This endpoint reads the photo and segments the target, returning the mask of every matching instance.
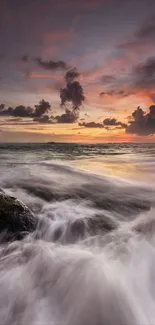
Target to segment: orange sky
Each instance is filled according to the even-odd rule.
[[[5,104],[5,110],[0,109],[0,142],[25,141],[39,142],[44,141],[99,142],[125,142],[154,141],[155,131],[153,127],[149,130],[148,119],[149,107],[155,103],[155,58],[154,54],[155,20],[155,0],[144,0],[140,3],[136,0],[127,1],[115,0],[82,0],[76,1],[64,0],[60,3],[53,0],[42,1],[38,0],[16,1],[12,4],[12,0],[8,1],[2,0],[0,16],[1,20],[0,40],[3,45],[0,54],[0,75],[1,85],[0,92],[1,104]],[[60,108],[60,88],[65,87],[64,77],[68,69],[74,68],[75,66],[80,74],[78,80],[83,88],[85,99],[80,108],[79,118],[69,123],[60,123],[61,119],[57,120],[53,123],[49,123],[48,119],[65,114],[65,109]],[[39,121],[23,116],[19,113],[7,113],[8,106],[14,108],[20,105],[35,107],[43,98],[52,106],[48,112],[47,122]],[[131,116],[139,105],[144,111],[143,122],[147,124],[142,131],[140,124],[135,124],[128,133],[126,128],[121,127],[121,122],[130,126]],[[108,127],[100,127],[105,119],[114,120],[115,125]]]

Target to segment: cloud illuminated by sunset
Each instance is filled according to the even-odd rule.
[[[47,117],[42,118],[39,122],[35,121],[35,130],[30,130],[24,116],[22,120],[7,121],[5,116],[1,114],[0,141],[7,141],[12,134],[23,134],[22,140],[27,140],[26,133],[31,141],[36,141],[39,133],[38,142],[46,136],[49,140],[53,139],[67,141],[103,142],[110,141],[144,141],[143,136],[136,134],[129,134],[124,130],[118,128],[100,129],[94,127],[90,129],[84,126],[95,123],[91,125],[100,125],[106,118],[115,119],[123,123],[128,123],[128,119],[139,105],[148,113],[149,107],[155,103],[155,65],[154,48],[155,26],[155,0],[133,0],[129,1],[113,0],[91,0],[75,1],[65,0],[61,3],[51,0],[43,1],[39,0],[29,1],[14,1],[7,2],[2,0],[1,9],[1,29],[0,34],[2,47],[0,52],[1,104],[5,104],[6,108],[10,107],[14,108],[20,105],[33,107],[43,98],[50,103],[51,109],[49,116],[61,116],[64,112],[60,105],[60,88],[64,87],[64,77],[68,69],[72,69],[76,67],[80,74],[78,79],[84,90],[85,100],[80,109],[79,115],[72,130],[72,125],[58,123],[46,125]],[[153,135],[147,135],[147,141],[155,140]],[[78,127],[82,122],[84,127]]]

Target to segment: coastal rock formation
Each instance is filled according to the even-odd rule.
[[[30,232],[33,232],[36,228],[37,224],[37,220],[33,214],[22,202],[15,198],[6,194],[5,192],[0,189],[0,242],[3,242],[9,240],[19,240],[23,238]]]

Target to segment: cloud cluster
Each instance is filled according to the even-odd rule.
[[[25,118],[29,117],[31,118],[33,113],[33,109],[30,107],[26,107],[22,105],[20,105],[14,108],[11,107],[5,108],[5,105],[2,104],[0,105],[4,107],[1,109],[0,110],[0,115],[3,116],[8,116],[21,117]]]
[[[35,104],[35,109],[34,109],[30,107],[26,107],[22,105],[20,105],[14,108],[10,107],[9,108],[5,108],[5,105],[3,104],[0,105],[0,115],[3,116],[9,116],[27,118],[37,118],[41,117],[50,110],[51,106],[50,104],[43,99],[38,103],[40,104],[36,105]]]
[[[109,129],[110,131],[111,127],[112,127],[124,129],[127,127],[127,124],[121,122],[116,120],[115,118],[107,118],[103,120],[103,123],[98,123],[93,121],[91,122],[85,122],[79,123],[79,126],[81,126],[89,128],[104,128],[108,130]]]
[[[79,126],[90,128],[105,128],[106,130],[119,129],[117,128],[124,129],[125,129],[126,133],[131,134],[133,134],[141,136],[146,136],[155,134],[155,105],[151,105],[149,108],[149,112],[145,113],[143,109],[139,107],[132,113],[132,115],[129,120],[128,124],[122,122],[117,120],[116,118],[107,118],[103,120],[103,123],[89,122],[83,122],[79,123]]]
[[[79,123],[79,126],[90,128],[104,128],[104,125],[101,123],[97,123],[93,121],[91,122],[85,122]]]
[[[49,117],[48,114],[52,106],[48,102],[43,99],[33,108],[20,105],[14,108],[10,107],[6,108],[4,104],[0,104],[0,116],[8,116],[24,118],[32,118],[35,122],[42,123],[73,123],[77,121],[79,117],[79,110],[85,98],[84,96],[83,89],[79,82],[76,80],[79,76],[79,74],[75,68],[66,72],[65,76],[66,88],[60,89],[61,107],[65,108],[65,112],[60,115]],[[47,63],[52,66],[52,60]],[[28,58],[22,58],[25,60]]]
[[[82,87],[80,83],[76,80],[79,76],[79,74],[76,69],[77,68],[74,68],[66,73],[65,78],[66,83],[66,87],[60,90],[61,106],[65,108],[66,109],[69,103],[70,104],[71,104],[72,109],[75,110],[79,110],[80,108],[80,107],[85,99],[84,92]]]
[[[66,87],[62,89],[61,87],[60,91],[61,107],[62,107],[66,110],[64,111],[66,112],[61,115],[56,116],[55,119],[57,123],[73,123],[77,121],[79,117],[79,111],[82,104],[85,99],[84,92],[82,87],[80,83],[76,80],[80,75],[76,69],[77,68],[75,68],[68,71],[67,72],[65,76]]]
[[[144,136],[155,134],[155,105],[153,105],[149,107],[149,113],[146,114],[139,106],[132,114],[132,120],[128,123],[130,123],[126,128],[126,133],[139,135]]]
[[[105,118],[103,122],[104,126],[118,126],[122,128],[126,128],[127,126],[128,125],[124,123],[116,120],[115,118]]]

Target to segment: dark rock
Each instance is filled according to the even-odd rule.
[[[36,228],[37,224],[37,220],[33,214],[22,202],[15,198],[6,194],[4,191],[0,190],[0,242],[2,242],[10,240],[19,240],[25,237],[29,232],[33,232]]]

